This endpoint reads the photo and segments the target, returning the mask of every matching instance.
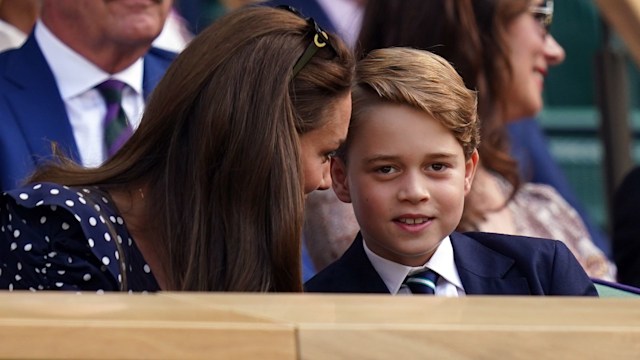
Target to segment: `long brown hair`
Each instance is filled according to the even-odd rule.
[[[300,241],[303,218],[303,193],[299,135],[322,126],[323,116],[336,99],[348,93],[353,73],[353,59],[346,47],[336,36],[330,35],[331,47],[322,48],[294,79],[291,70],[312,39],[314,29],[303,19],[287,11],[263,7],[248,7],[226,15],[196,37],[174,62],[151,96],[140,126],[132,137],[118,153],[99,168],[86,170],[64,162],[41,168],[31,181],[50,181],[68,185],[96,185],[106,190],[116,189],[133,191],[142,184],[146,185],[144,200],[152,237],[166,275],[167,290],[216,291],[301,291]]]
[[[505,37],[507,25],[518,15],[527,10],[531,0],[368,0],[358,44],[358,51],[361,56],[374,49],[395,46],[408,46],[433,52],[450,61],[461,76],[469,89],[478,90],[478,113],[481,123],[481,142],[479,149],[482,165],[486,168],[499,174],[513,185],[512,197],[516,192],[520,184],[516,161],[510,156],[504,118],[504,101],[512,71],[508,56]],[[465,213],[461,224],[462,230],[472,230],[485,215],[470,201],[465,204]]]

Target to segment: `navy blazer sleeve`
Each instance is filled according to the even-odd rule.
[[[548,295],[577,295],[598,296],[597,292],[592,282],[579,263],[564,243],[554,240],[554,251],[551,275],[549,284]]]

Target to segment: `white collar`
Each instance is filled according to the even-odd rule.
[[[35,29],[35,38],[54,76],[63,100],[67,100],[84,93],[110,78],[116,79],[124,82],[138,94],[142,95],[143,69],[143,58],[139,59],[129,67],[118,73],[110,74],[104,71],[70,48],[59,39],[46,27],[42,21],[38,19]]]
[[[27,35],[19,29],[13,25],[0,19],[0,52],[5,50],[14,48],[19,47],[23,44],[27,37]]]
[[[406,276],[412,273],[418,272],[426,268],[430,269],[438,273],[441,278],[457,287],[459,290],[463,288],[455,263],[452,244],[449,235],[441,241],[432,257],[422,266],[418,267],[411,267],[400,264],[381,257],[368,248],[365,241],[363,241],[363,246],[366,254],[372,264],[386,285],[391,294],[397,294]]]

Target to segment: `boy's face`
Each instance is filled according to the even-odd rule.
[[[355,215],[360,225],[362,234],[369,248],[378,255],[395,262],[410,266],[421,266],[432,256],[442,239],[453,231],[461,219],[464,203],[464,197],[470,189],[479,156],[475,151],[470,159],[465,161],[462,147],[449,130],[425,113],[404,105],[380,104],[373,107],[359,120],[347,154],[348,166],[340,159],[335,159],[332,164],[333,187],[340,200],[353,203]]]

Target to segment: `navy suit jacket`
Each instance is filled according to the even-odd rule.
[[[79,161],[79,154],[63,101],[54,77],[32,33],[26,42],[21,48],[0,53],[0,191],[17,187],[33,172],[38,164],[51,157],[51,142],[56,142],[63,151],[74,160]],[[143,88],[145,99],[155,87],[174,58],[176,54],[158,49],[151,49],[144,59]]]
[[[454,233],[450,235],[457,269],[463,286],[467,295],[598,295],[592,282],[568,248],[561,241],[488,233]],[[305,283],[305,290],[311,292],[354,293],[389,293],[388,288],[371,263],[365,253],[360,233],[342,257]]]

